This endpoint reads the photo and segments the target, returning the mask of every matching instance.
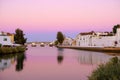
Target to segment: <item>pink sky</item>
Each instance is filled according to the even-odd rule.
[[[24,30],[26,34],[26,35],[29,39],[29,41],[37,41],[37,38],[38,36],[35,34],[42,34],[45,36],[49,33],[54,33],[55,35],[52,34],[47,38],[38,39],[39,40],[54,40],[53,36],[55,37],[57,31],[62,31],[67,34],[67,33],[71,35],[68,35],[73,37],[73,33],[75,35],[80,32],[95,30],[96,31],[111,31],[113,26],[117,24],[120,24],[120,0],[0,0],[0,30],[4,31],[15,32],[13,31],[17,28],[20,28]],[[34,37],[34,39],[30,39]],[[71,34],[70,33],[68,32],[71,32]],[[29,35],[32,34],[31,36]],[[52,37],[51,39],[49,38]]]

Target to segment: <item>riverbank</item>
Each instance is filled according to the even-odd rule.
[[[26,48],[22,46],[18,46],[20,47],[0,47],[0,55],[10,54],[15,53],[25,52]]]
[[[84,47],[70,46],[56,46],[59,48],[65,48],[72,49],[85,50],[89,51],[102,52],[107,52],[120,53],[120,47]]]

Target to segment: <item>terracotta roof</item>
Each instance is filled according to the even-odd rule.
[[[80,33],[80,35],[90,35],[97,34],[93,31],[89,32]]]
[[[9,36],[13,35],[11,33],[7,33],[8,37]]]
[[[10,36],[14,34],[7,32],[1,32],[0,36],[1,35],[2,36]]]

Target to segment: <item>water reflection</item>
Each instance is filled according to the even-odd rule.
[[[57,58],[58,64],[61,64],[62,63],[64,58],[63,53],[64,50],[62,48],[58,48],[58,54]]]
[[[10,67],[11,65],[11,60],[9,59],[0,59],[0,71],[4,71],[5,69]]]
[[[23,69],[23,65],[25,57],[25,53],[19,53],[15,54],[3,55],[0,56],[0,71],[3,71],[8,68],[12,66],[10,65],[14,65],[15,61],[17,63],[16,66],[16,71],[19,71]]]
[[[92,53],[88,53],[87,55],[85,54],[81,54],[78,56],[77,57],[78,62],[81,64],[86,64],[93,65],[93,57]]]
[[[23,54],[18,54],[13,57],[4,58],[0,58],[0,65],[2,61],[2,64],[2,65],[4,64],[4,71],[0,72],[0,80],[10,80],[8,79],[15,80],[51,80],[88,80],[87,76],[89,76],[93,70],[97,68],[97,64],[103,63],[108,61],[113,56],[109,55],[103,53],[86,51],[70,49],[64,49],[53,47],[52,48],[48,46],[42,48],[39,46],[35,47],[31,47],[31,45],[28,50],[26,52],[27,55]],[[3,63],[4,62],[3,59],[7,60],[7,63]],[[26,58],[27,56],[27,60],[26,62]],[[6,68],[10,67],[9,68],[9,69]]]
[[[25,54],[24,53],[22,54],[18,54],[17,57],[17,62],[16,67],[16,71],[20,71],[23,70],[23,65],[24,61],[26,58]]]
[[[109,59],[117,55],[114,55],[108,56],[109,53],[106,54],[97,52],[87,52],[87,51],[83,53],[78,54],[80,55],[76,57],[78,58],[77,59],[78,63],[82,64],[91,65],[98,65],[102,63],[107,63],[105,62],[109,61]],[[119,58],[119,57],[118,56],[118,58]]]

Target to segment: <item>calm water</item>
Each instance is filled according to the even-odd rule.
[[[4,56],[0,56],[0,80],[88,80],[87,77],[87,75],[88,77],[95,68],[96,70],[97,65],[101,64],[99,63],[104,63],[108,61],[113,56],[105,54],[106,53],[93,52],[77,50],[69,49],[58,49],[54,47],[42,47],[38,46],[36,47],[32,47],[28,46],[28,50],[23,54],[12,55]]]

